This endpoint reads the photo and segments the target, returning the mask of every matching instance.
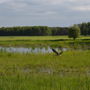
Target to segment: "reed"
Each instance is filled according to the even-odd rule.
[[[27,54],[13,53],[9,53],[5,51],[4,52],[0,51],[0,90],[89,90],[90,88],[90,72],[89,74],[90,66],[90,52],[89,50],[85,51],[77,51],[73,50],[75,51],[68,51],[63,53],[62,56],[55,56],[53,53],[49,54],[40,54],[42,53],[37,54],[33,54],[25,53]]]

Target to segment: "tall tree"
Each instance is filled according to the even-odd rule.
[[[74,40],[80,36],[80,28],[77,26],[75,25],[71,27],[68,29],[68,34],[69,38],[73,38]]]

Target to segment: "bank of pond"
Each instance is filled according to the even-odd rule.
[[[84,48],[78,47],[79,48],[73,47],[74,48],[67,47],[49,47],[51,46],[45,47],[16,47],[10,46],[8,47],[0,46],[0,90],[90,90],[90,51],[89,46]],[[52,50],[52,48],[59,52],[62,49],[64,51],[62,55],[61,56],[57,56]]]

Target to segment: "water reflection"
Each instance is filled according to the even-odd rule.
[[[12,52],[15,53],[15,52],[22,53],[52,53],[53,52],[51,48],[50,47],[44,48],[46,47],[40,48],[35,47],[37,48],[31,48],[17,47],[0,47],[0,51]],[[65,51],[68,49],[64,48],[62,49]],[[60,49],[56,48],[54,48],[58,51]]]

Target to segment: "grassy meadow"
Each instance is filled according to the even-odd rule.
[[[90,50],[83,50],[79,49],[81,50],[73,50],[65,51],[61,56],[57,56],[53,53],[45,53],[47,54],[41,53],[36,54],[30,53],[12,53],[0,50],[0,90],[90,90]],[[13,36],[9,37],[0,37],[0,46],[14,46],[21,47],[26,46],[24,47],[36,46],[36,47],[41,45],[42,46],[56,46],[56,47],[61,45],[64,46],[69,46],[71,42],[71,46],[74,44],[72,43],[75,42],[75,44],[78,48],[78,43],[85,45],[85,46],[90,44],[90,37],[81,37],[75,41],[71,40],[73,39],[70,39],[66,36],[50,36],[44,37],[46,36],[40,37],[16,37]]]
[[[67,47],[71,47],[73,45],[78,47],[79,46],[85,47],[83,46],[88,45],[89,47],[90,43],[90,36],[82,36],[79,38],[78,38],[74,41],[73,39],[69,38],[67,37],[69,36],[1,36],[0,39],[0,46],[13,46],[18,47],[16,46],[20,47],[19,46],[23,47],[21,46],[26,47],[41,47],[39,46],[44,47],[50,46],[53,47],[60,47],[58,46]]]
[[[67,37],[69,36],[0,36],[0,41],[13,40],[51,40],[64,39],[62,40],[67,39],[71,39]],[[90,39],[90,36],[81,36],[77,39]]]
[[[55,53],[47,54],[30,54],[28,53],[24,54],[16,53],[0,52],[0,90],[77,90],[89,90],[90,88],[90,51],[67,51],[61,56],[57,56],[53,54]]]

